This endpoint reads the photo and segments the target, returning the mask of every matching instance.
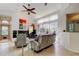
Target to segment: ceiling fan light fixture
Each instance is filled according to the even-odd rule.
[[[28,12],[28,15],[30,15],[30,12]]]

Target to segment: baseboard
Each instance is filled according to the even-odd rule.
[[[79,51],[68,48],[66,48],[66,49],[75,53],[79,53]]]
[[[44,50],[45,49],[46,49],[51,46],[54,44],[52,44],[38,51],[34,50],[34,52],[38,53]]]
[[[62,45],[61,44],[62,47],[74,53],[79,53],[79,51],[68,48],[67,48]]]

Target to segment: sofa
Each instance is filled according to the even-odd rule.
[[[32,41],[31,44],[31,49],[36,52],[37,52],[37,53],[50,46],[53,45],[54,41],[55,43],[55,35],[51,34],[46,34],[48,35],[40,35],[35,38],[35,41]]]

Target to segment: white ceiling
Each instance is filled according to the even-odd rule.
[[[30,5],[32,6],[30,7],[35,7],[36,8],[35,12],[36,12],[35,18],[39,18],[46,15],[54,12],[61,9],[61,6],[64,6],[66,4],[57,3],[53,3],[47,4],[47,6],[44,5],[44,3],[34,3]],[[22,5],[26,5],[27,7],[27,4],[21,3],[0,3],[0,11],[2,12],[7,11],[5,12],[18,13],[22,12],[22,10],[26,10],[22,7]],[[23,12],[26,13],[27,16],[27,12]]]

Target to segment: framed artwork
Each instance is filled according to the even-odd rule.
[[[26,20],[24,19],[19,19],[19,29],[26,29]]]

